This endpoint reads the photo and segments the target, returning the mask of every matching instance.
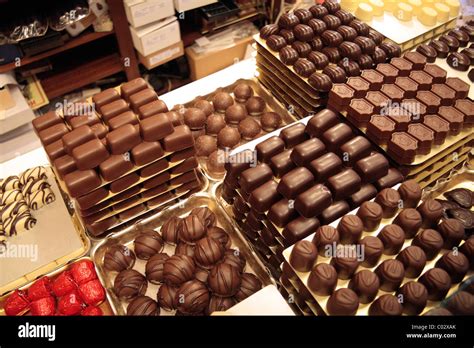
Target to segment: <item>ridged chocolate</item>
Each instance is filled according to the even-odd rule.
[[[308,42],[309,41],[313,38],[315,34],[311,26],[303,24],[297,24],[293,29],[294,34],[297,40],[304,42]]]
[[[327,75],[322,73],[316,72],[315,71],[308,79],[309,84],[316,90],[322,92],[327,92],[331,89],[332,85],[332,81],[330,77]]]
[[[328,57],[324,54],[320,52],[314,51],[313,51],[308,55],[307,59],[312,62],[315,66],[317,70],[321,70],[325,68],[329,63],[329,61]]]
[[[297,74],[303,77],[308,77],[313,73],[315,72],[316,68],[314,64],[309,60],[304,58],[299,58],[295,63],[293,67],[294,69]]]

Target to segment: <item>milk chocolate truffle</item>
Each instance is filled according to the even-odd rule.
[[[262,288],[262,283],[254,274],[250,273],[243,273],[242,276],[242,280],[241,285],[235,296],[234,296],[237,301],[242,301],[253,294],[258,291]]]
[[[330,315],[340,315],[344,316],[351,315],[355,315],[359,306],[359,299],[356,293],[352,290],[348,288],[342,288],[335,291],[330,297],[328,301],[326,306],[327,310]]]
[[[309,275],[307,284],[310,290],[316,294],[322,296],[327,296],[331,294],[334,290],[337,284],[337,273],[334,267],[328,264],[324,263],[320,263],[315,266],[311,271]]]
[[[424,268],[426,264],[426,256],[423,250],[419,247],[411,245],[407,247],[401,251],[397,257],[397,260],[401,261],[405,268],[405,277],[410,278],[416,278],[420,275]]]
[[[384,226],[378,235],[378,237],[382,242],[384,246],[384,254],[389,255],[394,255],[398,253],[401,249],[404,243],[405,237],[405,232],[397,225],[390,224],[385,226]]]
[[[437,228],[443,238],[444,242],[443,247],[446,249],[450,249],[459,246],[459,244],[465,236],[464,226],[459,220],[455,219],[443,219]]]
[[[178,287],[174,287],[167,284],[162,284],[159,289],[157,295],[157,300],[160,307],[167,311],[171,311],[176,309],[176,305],[175,301],[176,295],[179,289]]]
[[[244,120],[240,121],[239,126],[238,124],[238,129],[241,134],[243,139],[246,140],[250,140],[254,139],[257,135],[261,133],[262,130],[259,123],[254,119],[250,117],[246,117]]]
[[[151,298],[147,296],[138,296],[129,303],[127,307],[127,315],[132,316],[160,316],[160,309],[156,301]]]
[[[345,257],[333,256],[330,262],[330,265],[333,266],[337,273],[337,278],[346,280],[351,278],[359,266],[359,262],[355,256]]]
[[[341,219],[337,226],[337,230],[340,236],[340,243],[345,244],[352,244],[357,243],[361,236],[364,228],[363,222],[359,216],[355,215],[344,215]]]
[[[266,106],[266,103],[263,98],[256,96],[254,96],[249,98],[245,104],[247,110],[250,116],[257,116],[261,115],[264,111]]]
[[[209,116],[206,121],[206,131],[208,135],[217,136],[217,135],[221,129],[222,130],[226,125],[226,123],[224,117],[218,114],[214,114],[210,116]]]
[[[225,248],[223,249],[228,249],[231,247],[232,241],[228,233],[223,230],[222,228],[215,226],[211,226],[207,228],[207,236],[216,240]]]
[[[217,137],[217,142],[219,147],[222,148],[233,148],[239,144],[241,140],[241,136],[238,130],[234,128],[227,126],[226,127],[220,130]]]
[[[364,225],[364,230],[371,232],[371,231],[375,231],[378,227],[382,219],[382,207],[378,203],[372,202],[364,202],[360,207],[357,212],[357,216],[361,219]]]
[[[222,150],[218,149],[218,150],[211,153],[208,158],[207,164],[207,168],[209,172],[217,175],[224,174],[225,172],[225,161],[223,160],[225,157],[225,152]]]
[[[182,223],[182,219],[178,217],[174,216],[165,222],[161,228],[160,231],[163,239],[166,243],[175,244],[178,242],[179,238],[179,227]]]
[[[362,262],[362,266],[367,267],[372,267],[376,265],[381,257],[384,250],[384,245],[382,241],[378,237],[372,236],[366,236],[360,241],[360,245],[364,247],[364,259]]]
[[[420,204],[421,205],[417,208],[421,215],[423,219],[422,227],[427,228],[431,227],[435,227],[440,219],[443,213],[443,208],[441,204],[437,201],[432,199],[428,199]]]
[[[108,248],[105,254],[104,259],[104,268],[110,271],[120,272],[124,270],[132,268],[134,266],[136,258],[134,252],[127,247],[123,245],[115,245],[109,248]]]
[[[269,132],[273,131],[279,128],[280,128],[281,124],[282,124],[282,120],[281,116],[277,113],[273,112],[266,112],[264,113],[263,113],[260,119],[261,126],[264,131]]]
[[[400,196],[403,201],[403,208],[416,208],[421,198],[422,190],[419,184],[414,180],[407,180],[402,183],[398,189]]]
[[[302,240],[297,242],[294,246],[290,255],[289,261],[292,267],[296,270],[300,272],[309,272],[312,268],[313,265],[317,258],[318,253],[315,244],[305,240]]]
[[[203,268],[209,269],[213,267],[217,262],[223,258],[224,254],[224,248],[222,244],[218,240],[208,237],[204,237],[197,242],[195,248],[195,253],[194,258],[197,265]]]
[[[241,285],[242,276],[241,275],[238,268],[224,262],[217,265],[213,267],[209,275],[208,282],[210,288],[213,293],[218,296],[226,297],[230,297],[235,295],[239,289]]]
[[[384,261],[376,268],[375,272],[378,276],[380,280],[381,284],[380,289],[387,292],[391,292],[396,290],[400,285],[404,277],[405,270],[404,269],[403,263],[398,260],[393,259],[389,259]]]
[[[193,279],[195,270],[195,264],[193,260],[190,256],[184,255],[174,255],[165,261],[163,272],[163,280],[168,284],[174,286],[178,286],[187,281]]]
[[[389,218],[394,216],[398,210],[401,200],[399,193],[395,190],[390,188],[386,188],[379,192],[376,197],[374,201],[379,204],[382,208],[382,218]]]
[[[260,32],[260,36],[262,39],[266,39],[272,35],[274,35],[278,34],[279,30],[279,28],[277,24],[268,24],[261,28]]]
[[[401,298],[401,302],[403,307],[403,313],[409,315],[417,315],[421,313],[425,307],[427,303],[428,297],[428,291],[424,285],[415,281],[410,281],[405,284],[398,290],[397,295]]]
[[[443,300],[451,287],[452,282],[450,276],[444,269],[440,268],[432,268],[427,271],[420,277],[418,281],[423,284],[427,288],[428,292],[428,300],[435,301]]]
[[[468,258],[471,266],[472,267],[469,268],[474,269],[474,236],[471,235],[461,246],[459,250]]]
[[[474,315],[474,296],[468,292],[464,291],[459,291],[452,296],[447,303],[447,309],[451,312],[456,315]]]
[[[177,291],[175,297],[176,309],[184,314],[193,314],[200,313],[206,309],[209,303],[210,297],[209,291],[205,284],[197,280],[189,280],[181,285]]]
[[[416,209],[412,208],[402,209],[393,222],[393,224],[400,226],[405,232],[405,238],[412,238],[416,235],[422,224],[422,218],[420,213]]]
[[[431,260],[436,257],[443,246],[443,239],[441,235],[435,230],[431,229],[425,229],[416,235],[412,242],[412,245],[418,246],[425,252],[427,260]]]
[[[380,283],[378,276],[374,273],[368,270],[361,270],[354,275],[350,281],[348,287],[354,291],[358,295],[360,303],[366,304],[372,302],[377,294],[379,289]]]
[[[313,243],[317,246],[318,252],[326,257],[329,257],[327,251],[328,253],[328,248],[332,248],[334,243],[339,243],[340,238],[339,233],[336,228],[328,225],[319,227],[313,239]]]
[[[114,281],[114,291],[117,296],[122,299],[131,299],[135,297],[144,295],[147,289],[147,280],[142,274],[135,270],[131,269],[127,269],[120,272],[117,276]]]
[[[252,88],[248,84],[244,83],[240,83],[235,86],[235,87],[233,91],[236,101],[240,103],[245,103],[249,98],[253,96],[254,92]]]
[[[219,92],[214,95],[214,96],[212,100],[213,105],[216,111],[221,112],[219,113],[224,113],[226,109],[230,106],[234,104],[234,101],[232,97],[229,93],[225,92]]]
[[[209,101],[202,99],[200,99],[194,103],[194,108],[196,108],[200,109],[205,113],[206,117],[210,116],[214,111],[214,106]]]
[[[237,125],[241,121],[247,117],[247,111],[245,107],[243,105],[239,104],[233,104],[226,109],[225,114],[225,118],[226,122],[233,125]]]
[[[164,266],[165,262],[170,258],[166,253],[159,253],[154,255],[147,261],[145,269],[145,274],[148,281],[153,284],[159,284],[163,282],[163,274]]]
[[[216,138],[209,135],[202,135],[197,138],[195,142],[196,154],[198,156],[208,156],[213,152],[217,150],[217,142]]]
[[[436,263],[436,267],[443,269],[448,273],[451,279],[452,283],[459,283],[465,276],[469,269],[469,261],[465,255],[459,251],[455,250],[456,251],[450,251],[444,254]]]
[[[226,263],[236,268],[242,273],[245,269],[246,261],[244,257],[238,250],[233,249],[229,249],[225,251],[224,258],[222,262],[222,263]]]
[[[195,130],[204,128],[206,121],[206,114],[201,109],[195,108],[189,108],[185,111],[184,116],[184,121],[185,123],[190,129]]]
[[[203,219],[193,214],[191,214],[182,220],[182,222],[179,226],[179,239],[186,243],[191,244],[195,244],[195,242],[205,236],[206,232]]]
[[[394,295],[386,294],[377,298],[377,300],[373,302],[369,308],[369,316],[397,316],[401,315],[403,310],[402,306],[399,301]]]
[[[175,249],[175,255],[186,255],[191,257],[194,259],[195,250],[195,246],[183,242],[179,242],[181,243],[178,243]]]
[[[211,315],[213,312],[218,311],[222,312],[227,310],[236,304],[238,302],[232,297],[223,297],[212,295],[210,299],[209,304],[205,311],[206,316],[207,315]]]

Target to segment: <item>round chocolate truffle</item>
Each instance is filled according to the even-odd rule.
[[[245,107],[241,104],[233,104],[226,109],[225,114],[225,121],[229,124],[234,125],[238,125],[240,121],[244,120],[247,116],[247,111]]]
[[[430,310],[423,314],[423,316],[450,316],[454,315],[447,309],[442,307],[437,307]]]
[[[359,262],[355,256],[343,257],[336,257],[336,256],[331,259],[330,263],[335,269],[338,275],[338,279],[350,279],[353,275],[359,266]]]
[[[312,269],[313,265],[317,258],[317,249],[315,245],[311,242],[304,240],[302,240],[297,242],[294,246],[290,255],[289,261],[292,267],[296,270],[300,272],[308,272]]]
[[[397,216],[393,222],[393,224],[400,226],[404,230],[406,239],[412,238],[416,235],[422,224],[422,218],[420,213],[414,208],[406,208],[401,211]]]
[[[400,252],[396,259],[402,262],[404,266],[405,270],[405,277],[410,278],[416,278],[420,275],[424,268],[427,260],[424,251],[420,247],[414,246],[408,246]]]
[[[250,273],[243,273],[242,276],[242,280],[241,285],[239,289],[235,295],[235,297],[239,302],[242,301],[253,294],[258,291],[262,288],[262,283],[254,274]]]
[[[144,295],[147,289],[147,280],[142,274],[135,270],[131,269],[127,269],[120,272],[117,276],[114,281],[114,291],[117,296],[121,299],[131,299],[135,297]]]
[[[222,129],[227,125],[223,116],[218,114],[212,114],[207,118],[206,123],[206,131],[208,135],[217,136],[217,135],[221,129]]]
[[[330,257],[330,254],[332,250],[333,245],[339,243],[340,238],[339,233],[337,229],[329,225],[325,225],[318,228],[313,239],[313,243],[317,246],[318,252],[326,257]]]
[[[137,258],[144,260],[148,260],[152,256],[158,253],[163,249],[164,245],[163,239],[160,234],[152,230],[150,231],[144,232],[140,234],[135,238],[134,243],[134,248]]]
[[[153,284],[159,284],[163,282],[163,274],[164,266],[165,262],[170,258],[166,253],[159,253],[154,255],[147,261],[145,269],[145,274],[148,281]]]
[[[378,193],[374,201],[379,204],[382,208],[382,218],[390,218],[394,216],[398,210],[399,206],[401,203],[401,198],[397,190],[390,188],[386,188]]]
[[[212,269],[209,275],[208,282],[210,288],[213,293],[218,296],[226,297],[230,297],[235,295],[239,289],[241,284],[242,277],[240,273],[238,268],[224,262],[216,265]]]
[[[390,224],[383,227],[381,231],[379,232],[378,237],[382,242],[384,246],[384,255],[394,255],[398,253],[401,249],[404,243],[405,239],[405,233],[399,225]]]
[[[252,116],[259,116],[264,112],[266,105],[266,103],[263,98],[257,96],[253,96],[248,99],[245,104],[248,114]]]
[[[401,300],[403,309],[403,313],[410,315],[417,315],[421,313],[425,307],[427,303],[428,295],[428,291],[424,285],[415,281],[411,281],[406,283],[398,290],[397,295]]]
[[[436,263],[436,267],[438,267],[445,270],[450,276],[452,283],[459,283],[464,277],[467,273],[469,269],[469,262],[466,256],[460,252],[456,250],[454,251],[450,251],[444,254]]]
[[[119,272],[133,267],[135,263],[136,257],[133,251],[127,247],[119,244],[108,248],[105,254],[104,259],[104,268],[110,271],[114,271]]]
[[[397,290],[403,280],[405,271],[402,262],[394,259],[389,259],[384,261],[376,268],[375,272],[378,276],[381,283],[380,289],[387,292],[391,292]]]
[[[229,93],[225,92],[219,92],[214,95],[212,101],[214,108],[217,112],[224,113],[228,107],[234,104],[234,101],[232,97]]]
[[[340,244],[353,244],[358,242],[362,234],[364,228],[363,223],[359,216],[355,215],[344,215],[338,224],[337,229],[339,233],[340,237]]]
[[[163,239],[166,243],[175,244],[177,243],[179,239],[179,234],[178,236],[180,226],[182,222],[182,219],[178,217],[174,216],[175,217],[172,217],[163,224],[160,230]]]
[[[444,299],[452,284],[451,279],[448,273],[444,269],[438,268],[432,268],[425,272],[418,280],[421,283],[427,288],[428,294],[428,300],[434,301],[438,301]]]
[[[194,278],[195,265],[193,260],[194,259],[186,255],[173,255],[165,262],[163,270],[163,280],[168,284],[174,286],[178,286],[187,281]]]
[[[194,108],[196,108],[200,109],[205,113],[206,117],[211,115],[214,111],[214,107],[211,102],[208,101],[203,99],[200,99],[194,103]]]
[[[194,260],[195,250],[195,246],[183,242],[179,242],[176,247],[175,250],[175,254],[178,255],[186,255],[193,258]]]
[[[400,196],[403,201],[403,208],[416,208],[421,198],[422,190],[419,184],[414,180],[407,180],[402,183],[398,189]]]
[[[208,158],[207,165],[207,169],[211,174],[220,175],[225,173],[225,152],[222,150],[218,149],[218,150],[211,153]]]
[[[208,237],[205,237],[196,242],[194,259],[197,265],[203,268],[208,269],[212,268],[215,264],[223,258],[224,254],[224,248],[220,242],[212,238]]]
[[[384,250],[384,245],[382,241],[378,237],[372,236],[366,236],[360,241],[360,245],[364,247],[364,259],[362,262],[362,266],[367,267],[374,267],[378,262]]]
[[[208,228],[216,225],[217,221],[216,215],[212,212],[212,210],[207,207],[197,207],[192,209],[190,214],[196,216],[200,219],[203,224],[205,228]]]
[[[435,230],[431,229],[425,229],[415,236],[412,242],[412,245],[420,247],[424,251],[426,255],[427,260],[432,260],[437,256],[443,245],[443,239],[441,235]]]
[[[176,294],[179,288],[166,284],[164,284],[160,286],[160,287],[157,294],[157,300],[160,307],[167,311],[171,311],[176,309],[176,304],[175,302]]]
[[[260,119],[261,126],[263,130],[267,132],[271,132],[277,129],[281,126],[282,122],[282,118],[281,117],[278,113],[272,112],[267,112],[263,113]]]
[[[175,297],[176,309],[184,314],[190,314],[199,313],[206,309],[209,303],[210,297],[209,291],[205,284],[197,280],[189,280],[181,285],[177,291]]]
[[[394,295],[386,294],[379,297],[373,302],[369,308],[369,316],[397,316],[401,315],[403,310],[402,306],[398,300]]]
[[[208,156],[213,152],[217,150],[217,142],[216,138],[209,135],[202,135],[197,138],[195,142],[196,154],[198,156],[203,156],[207,157]]]
[[[207,236],[216,240],[219,241],[224,248],[226,250],[230,248],[232,243],[232,241],[228,233],[223,230],[222,228],[215,226],[211,226],[207,228]]]
[[[147,296],[138,296],[129,303],[127,307],[127,316],[160,316],[160,309],[156,301],[151,298]]]
[[[242,273],[244,270],[246,265],[246,261],[244,257],[239,251],[240,250],[232,249],[227,249],[225,252],[223,261],[222,262],[230,265],[236,268]]]
[[[332,266],[328,264],[324,263],[320,263],[315,266],[311,271],[309,275],[307,284],[310,290],[318,295],[323,296],[327,296],[331,294],[334,290],[337,284],[337,274],[336,269]]]
[[[233,148],[239,144],[241,140],[241,136],[239,132],[236,128],[231,128],[233,127],[226,126],[226,127],[219,131],[217,138],[218,146],[221,148]]]
[[[205,311],[206,316],[207,315],[211,315],[213,312],[218,311],[222,312],[227,310],[236,304],[238,302],[232,297],[223,297],[212,295],[210,299],[209,304]]]
[[[201,109],[197,108],[189,108],[185,111],[184,116],[184,121],[187,126],[192,130],[199,130],[204,128],[206,121],[206,114]]]
[[[382,207],[377,203],[368,201],[363,203],[360,207],[357,212],[357,216],[361,219],[364,225],[364,230],[370,232],[375,231],[378,227],[382,219]]]
[[[342,288],[337,290],[330,296],[326,307],[329,315],[335,315],[343,315],[342,316],[355,315],[359,306],[359,299],[356,293],[352,290],[348,288]]]
[[[206,132],[204,128],[202,129],[196,130],[192,130],[191,132],[193,137],[195,140],[201,136],[206,135]]]
[[[358,295],[360,303],[366,304],[372,302],[377,294],[379,289],[380,283],[378,276],[374,273],[368,270],[361,270],[354,275],[350,281],[348,287],[354,291]]]
[[[423,218],[423,222],[422,227],[427,228],[435,227],[438,223],[443,213],[443,206],[437,201],[432,199],[428,199],[420,204],[417,208]]]
[[[450,249],[459,246],[460,243],[465,236],[465,232],[463,224],[459,220],[455,219],[443,219],[437,228],[443,238],[444,242],[443,247],[446,249]]]
[[[474,313],[474,295],[471,294],[465,291],[460,291],[456,293],[451,297],[450,297],[447,303],[447,309],[451,312],[456,315],[461,315],[465,316],[470,315],[471,317]]]
[[[181,221],[179,232],[179,239],[184,242],[190,244],[194,244],[198,240],[205,236],[206,232],[204,224],[204,221],[194,214],[190,214]]]
[[[244,120],[240,121],[239,126],[238,124],[238,129],[241,134],[243,139],[246,140],[251,140],[258,136],[261,132],[262,130],[260,124],[254,119],[250,117],[246,117]]]
[[[244,83],[240,83],[235,86],[235,87],[233,91],[234,95],[236,101],[240,103],[245,103],[249,98],[253,96],[254,92],[252,88],[248,84]]]

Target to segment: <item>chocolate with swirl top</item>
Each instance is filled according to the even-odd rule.
[[[2,192],[15,189],[19,189],[21,186],[18,176],[10,176],[2,180],[0,183],[0,189]]]
[[[7,220],[7,219],[23,212],[28,211],[28,207],[25,201],[21,200],[22,201],[15,201],[2,207],[0,211],[0,219],[3,221]]]
[[[46,169],[42,166],[39,166],[28,169],[21,174],[19,178],[20,182],[20,185],[25,185],[28,181],[33,180],[40,178],[47,179]]]
[[[55,201],[55,196],[51,189],[47,187],[41,190],[36,191],[26,196],[26,202],[29,208],[33,210],[37,210],[44,206],[45,205],[49,204]]]
[[[36,219],[32,217],[28,210],[21,213],[11,217],[3,221],[3,227],[5,232],[8,236],[12,236],[25,231],[32,229],[36,224]]]
[[[45,180],[41,178],[36,179],[28,181],[22,188],[22,192],[24,196],[39,190],[50,187],[50,184]]]
[[[3,206],[11,203],[15,201],[24,200],[24,197],[20,189],[13,189],[15,190],[10,190],[6,191],[1,194],[0,195],[0,206]]]

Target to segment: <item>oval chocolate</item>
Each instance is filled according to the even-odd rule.
[[[436,60],[437,56],[437,52],[435,48],[429,45],[425,44],[421,44],[417,47],[416,51],[426,57],[427,61],[427,62],[432,63]]]
[[[444,42],[439,40],[432,40],[429,44],[429,46],[433,47],[436,50],[438,59],[439,58],[446,58],[450,50],[448,45]]]

